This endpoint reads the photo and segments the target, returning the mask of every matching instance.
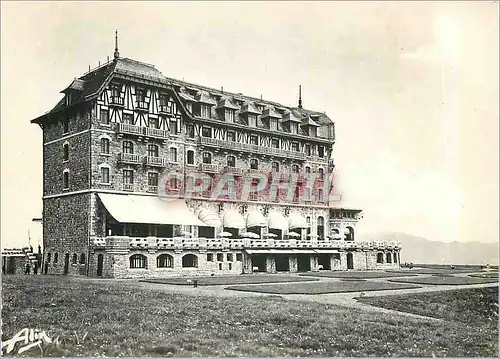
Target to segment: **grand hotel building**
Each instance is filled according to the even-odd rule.
[[[300,99],[297,107],[285,106],[274,102],[201,86],[165,77],[152,65],[120,57],[117,48],[113,59],[75,79],[63,92],[64,98],[49,112],[33,120],[43,131],[43,240],[44,244],[43,273],[127,278],[190,275],[235,274],[258,272],[385,269],[399,266],[400,244],[389,242],[361,242],[356,240],[356,226],[362,210],[340,207],[338,201],[332,201],[334,122],[324,113],[304,109]]]

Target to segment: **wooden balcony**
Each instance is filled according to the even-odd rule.
[[[146,127],[145,130],[145,135],[148,137],[163,139],[167,139],[168,137],[168,131],[166,130],[154,128]]]
[[[140,159],[139,155],[135,154],[125,153],[119,153],[118,158],[118,162],[130,164],[140,164]]]
[[[149,166],[160,167],[166,167],[168,163],[168,160],[165,158],[161,157],[145,156],[144,161],[145,164]]]
[[[199,163],[199,169],[201,172],[210,173],[219,173],[219,170],[218,165],[214,164]]]
[[[119,123],[118,123],[116,129],[118,133],[125,134],[129,134],[133,135],[142,136],[144,133],[144,128],[139,126],[129,124]]]
[[[120,107],[124,106],[124,99],[119,96],[111,96],[110,98],[109,105],[112,106],[120,106]]]
[[[143,101],[137,101],[136,104],[136,110],[144,111],[148,111],[148,107],[149,107],[147,102]]]
[[[170,111],[167,105],[160,105],[159,108],[159,112],[162,114],[172,114],[172,113],[171,109]]]

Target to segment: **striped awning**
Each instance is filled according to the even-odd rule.
[[[245,221],[241,214],[236,211],[229,211],[224,214],[223,221],[223,225],[224,227],[233,228],[239,228],[237,229],[245,228]]]
[[[201,209],[198,214],[198,217],[206,226],[211,227],[219,228],[222,224],[222,222],[218,215],[212,211],[208,209]]]
[[[281,213],[277,212],[272,212],[269,214],[268,223],[268,228],[271,229],[277,229],[284,230],[288,229],[288,222],[287,220]]]
[[[301,215],[297,213],[290,213],[288,221],[289,229],[303,228],[307,228],[309,226],[308,225],[305,218]]]
[[[247,228],[254,227],[265,227],[267,226],[267,222],[265,218],[260,211],[252,211],[248,213],[246,220],[246,226]]]

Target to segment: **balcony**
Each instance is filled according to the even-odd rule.
[[[166,158],[161,157],[145,156],[144,163],[149,166],[160,167],[166,167],[166,166],[168,162]]]
[[[130,134],[134,135],[141,136],[144,134],[143,127],[133,125],[129,124],[119,123],[117,125],[117,132],[119,133],[126,134]]]
[[[149,137],[163,139],[167,139],[168,137],[168,131],[166,130],[154,128],[147,127],[146,129],[145,127],[145,135]]]
[[[119,153],[118,158],[118,162],[130,164],[140,164],[140,160],[139,155],[135,154],[125,153]]]
[[[264,147],[253,144],[249,144],[237,142],[223,140],[206,137],[201,137],[197,140],[199,145],[217,148],[221,148],[238,151],[242,151],[257,154],[266,155],[285,158],[289,158],[301,160],[305,160],[306,157],[304,153],[296,151],[292,151],[275,148]]]
[[[148,103],[147,103],[144,101],[137,101],[136,104],[136,110],[144,111],[148,111]]]
[[[238,167],[225,166],[224,173],[232,174],[236,176],[242,176],[243,174],[243,169]]]
[[[134,184],[132,183],[123,183],[122,187],[123,191],[134,191]]]
[[[152,185],[148,185],[147,190],[147,192],[152,193],[157,193],[158,191],[158,186]]]
[[[167,105],[160,105],[159,108],[159,112],[162,114],[172,114],[172,113],[171,109],[170,111]]]
[[[124,99],[119,96],[111,96],[110,98],[109,105],[112,106],[120,106],[120,107],[124,105]]]
[[[199,168],[199,169],[201,172],[210,173],[219,173],[219,170],[218,165],[214,164],[212,164],[200,163]]]

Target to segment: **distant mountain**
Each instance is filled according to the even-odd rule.
[[[401,259],[401,263],[442,264],[459,264],[482,265],[488,264],[495,265],[499,264],[499,243],[469,242],[445,242],[428,240],[424,238],[402,233],[381,233],[379,234],[368,234],[361,236],[360,240],[367,241],[398,241],[402,243]]]

